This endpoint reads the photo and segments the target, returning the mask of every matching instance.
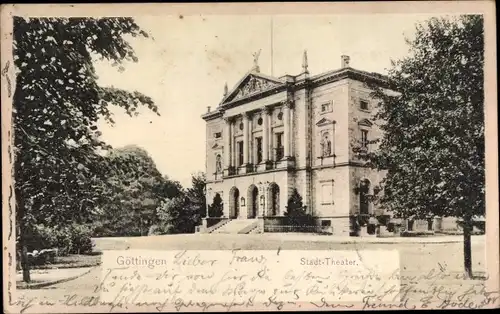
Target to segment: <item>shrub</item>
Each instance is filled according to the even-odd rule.
[[[91,230],[88,226],[74,224],[69,226],[59,227],[50,227],[40,224],[33,227],[32,233],[27,235],[27,248],[30,253],[35,250],[40,251],[44,249],[58,248],[58,255],[64,256],[70,254],[83,254],[91,252],[93,247],[91,239]]]
[[[412,231],[404,230],[406,231],[402,231],[400,235],[402,237],[424,237],[433,235],[434,233],[430,231]]]
[[[26,239],[28,253],[33,251],[36,250],[40,251],[42,249],[57,247],[56,245],[57,241],[57,232],[52,228],[39,224],[41,225],[33,225],[32,232],[25,235]]]
[[[361,229],[361,228],[358,217],[353,215],[351,215],[350,217],[349,215],[350,227],[350,235],[353,236],[358,235],[358,234]]]
[[[188,198],[182,197],[176,197],[176,198],[164,200],[157,209],[157,214],[159,222],[159,226],[163,234],[182,233],[195,233],[195,227],[200,219],[197,206],[193,206]]]
[[[92,237],[111,237],[115,235],[114,231],[107,227],[102,225],[100,225],[95,227],[92,235],[94,236]]]
[[[294,226],[310,226],[315,224],[314,218],[310,214],[306,213],[306,206],[303,206],[302,198],[296,189],[294,189],[292,194],[288,200],[285,215],[287,218],[287,224]]]
[[[208,216],[211,217],[222,217],[223,215],[223,201],[219,193],[218,193],[214,196],[213,200],[212,205],[209,206],[208,212]]]
[[[72,237],[70,233],[70,231],[68,227],[64,227],[66,228],[57,229],[59,228],[54,228],[53,232],[55,233],[55,239],[56,237],[55,243],[51,246],[53,247],[57,247],[59,251],[59,255],[65,256],[71,253],[72,243]]]
[[[158,235],[167,234],[173,234],[177,233],[174,225],[166,223],[167,224],[161,224],[157,225],[154,231],[154,234]]]
[[[161,234],[159,232],[159,226],[157,225],[153,225],[151,226],[150,227],[148,231],[148,236]]]
[[[378,223],[383,226],[387,226],[390,220],[390,216],[388,215],[379,215],[375,217],[378,219]]]
[[[93,246],[91,238],[92,230],[88,226],[74,224],[70,226],[69,231],[71,241],[70,246],[70,253],[77,254],[82,254],[91,253]]]

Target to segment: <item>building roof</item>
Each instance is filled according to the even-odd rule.
[[[247,72],[227,94],[223,98],[215,110],[206,113],[201,117],[206,120],[220,116],[226,109],[234,107],[244,103],[286,90],[298,90],[308,86],[315,87],[348,78],[364,82],[374,82],[386,87],[388,83],[388,77],[379,73],[362,71],[348,67],[329,71],[313,76],[309,76],[304,73],[295,76],[289,75],[285,75],[278,78],[263,74],[254,70]]]

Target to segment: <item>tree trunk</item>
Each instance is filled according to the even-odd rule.
[[[23,273],[23,281],[27,283],[31,282],[30,273],[30,267],[28,257],[28,252],[26,244],[24,238],[21,234],[20,238],[21,258],[21,265]]]
[[[463,228],[464,244],[463,248],[464,254],[464,266],[465,274],[468,279],[472,278],[472,266],[471,245],[471,231],[472,229],[471,218],[465,218],[463,224]]]
[[[27,228],[25,220],[26,210],[23,197],[22,199],[22,194],[16,191],[16,196],[17,200],[16,205],[16,218],[19,222],[18,229],[19,240],[20,258],[20,262],[23,274],[23,281],[27,283],[31,282],[30,273],[30,268],[28,256],[28,251],[25,237],[27,233]]]

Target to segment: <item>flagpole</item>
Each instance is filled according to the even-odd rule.
[[[274,68],[273,51],[273,18],[271,15],[271,21],[270,25],[271,29],[270,28],[271,36],[271,76],[273,76]]]

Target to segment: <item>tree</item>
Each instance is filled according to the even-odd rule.
[[[208,212],[208,216],[211,217],[222,217],[223,215],[223,201],[219,193],[218,193],[214,196],[213,200],[212,205],[209,206]]]
[[[201,218],[206,217],[207,213],[207,207],[205,193],[206,181],[206,177],[203,171],[192,175],[192,187],[187,189],[187,196],[191,204],[195,209],[200,219],[197,224],[201,224]]]
[[[464,261],[465,271],[468,276],[472,276],[470,240],[473,216],[485,214],[484,108],[483,73],[484,60],[483,19],[481,15],[466,15],[455,19],[433,18],[417,26],[415,40],[406,40],[410,47],[410,56],[393,63],[388,75],[388,86],[397,93],[388,93],[383,87],[371,85],[373,96],[379,103],[374,119],[378,122],[383,134],[381,138],[372,142],[379,145],[378,149],[370,153],[358,152],[368,166],[381,170],[386,170],[387,174],[381,185],[382,191],[378,197],[379,203],[399,217],[427,218],[431,215],[460,217],[464,222]]]
[[[99,236],[109,236],[144,235],[151,225],[156,223],[156,209],[164,197],[165,189],[167,183],[158,170],[155,163],[145,150],[135,145],[130,145],[122,148],[111,150],[108,155],[108,161],[111,166],[112,170],[109,174],[108,182],[111,189],[110,193],[109,202],[103,206],[103,211],[100,228],[103,233]]]
[[[205,181],[206,183],[205,174],[200,172],[192,175],[192,187],[187,189],[186,193],[182,193],[170,199],[164,199],[160,206],[157,207],[158,227],[158,231],[169,234],[176,233],[193,233],[196,226],[201,224],[201,218],[206,216]]]
[[[129,92],[110,87],[99,86],[92,60],[96,58],[105,59],[119,66],[125,61],[138,61],[125,36],[147,36],[131,18],[34,18],[14,17],[13,52],[17,73],[13,104],[13,122],[14,126],[16,217],[24,281],[30,281],[27,259],[26,237],[33,233],[34,226],[41,221],[56,229],[71,222],[83,224],[93,221],[96,214],[95,209],[106,203],[106,177],[110,169],[105,157],[96,152],[110,147],[100,139],[97,122],[102,118],[109,123],[114,123],[109,106],[114,105],[121,107],[132,117],[139,106],[145,106],[157,113],[157,108],[150,98],[138,92]]]
[[[161,190],[161,193],[164,198],[168,198],[169,199],[180,196],[184,191],[183,187],[182,186],[179,181],[174,181],[170,179],[166,174],[163,178],[163,186]]]
[[[159,229],[165,233],[169,234],[186,233],[193,233],[195,230],[195,226],[199,224],[200,216],[199,218],[198,207],[192,206],[188,197],[180,196],[170,199],[165,199],[157,209],[157,213],[160,223]]]
[[[302,225],[308,225],[311,221],[310,222],[311,217],[306,211],[306,206],[303,205],[302,197],[301,196],[296,189],[294,189],[291,196],[289,197],[284,215],[288,218],[288,224],[297,226]]]

